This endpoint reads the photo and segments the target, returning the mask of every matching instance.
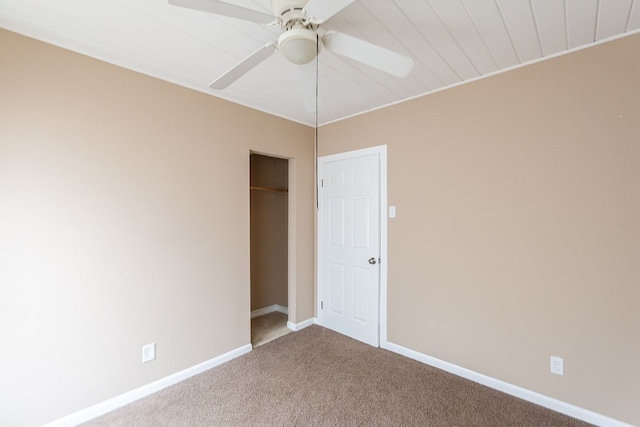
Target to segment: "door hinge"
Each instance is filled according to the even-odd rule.
[[[321,179],[321,188],[325,187],[324,186],[324,181],[325,180]]]
[[[323,309],[323,301],[321,301],[321,309]]]

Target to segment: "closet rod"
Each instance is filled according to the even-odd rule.
[[[264,187],[250,186],[250,189],[253,190],[267,191],[276,192],[287,193],[288,191],[288,189],[284,188],[278,188]]]

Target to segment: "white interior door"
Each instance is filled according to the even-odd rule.
[[[360,154],[353,152],[342,155],[320,158],[321,189],[320,224],[320,275],[321,323],[326,327],[374,346],[379,346],[380,312],[380,192],[380,154]]]

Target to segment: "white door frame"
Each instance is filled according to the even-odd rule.
[[[319,157],[317,161],[317,169],[321,178],[324,163],[334,161],[345,160],[368,155],[378,155],[380,163],[380,239],[380,277],[379,320],[379,346],[383,348],[387,345],[387,268],[388,261],[387,252],[387,144],[373,147]],[[322,288],[322,249],[323,245],[322,220],[323,211],[321,205],[317,218],[317,231],[316,235],[317,247],[317,262],[316,317],[318,325],[323,323],[321,304]],[[322,191],[319,182],[317,190]],[[320,203],[323,197],[319,197]]]

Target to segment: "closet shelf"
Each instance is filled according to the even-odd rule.
[[[287,193],[289,189],[285,188],[278,188],[266,187],[254,186],[250,186],[250,189],[253,190],[266,191],[283,193]]]

